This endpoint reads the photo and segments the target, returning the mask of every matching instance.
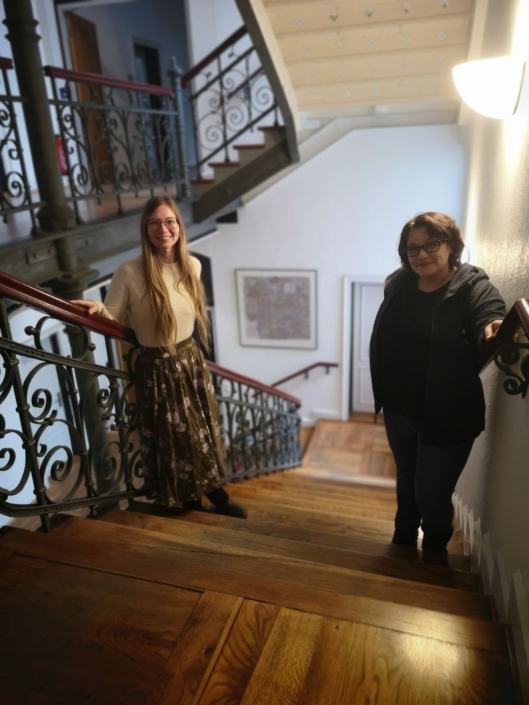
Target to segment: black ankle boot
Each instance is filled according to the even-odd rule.
[[[229,498],[228,500],[222,504],[218,505],[214,505],[211,510],[214,513],[226,516],[245,519],[248,515],[246,509]]]
[[[203,508],[201,499],[197,499],[199,500],[184,501],[182,504],[183,509],[189,511],[205,511],[204,506]]]

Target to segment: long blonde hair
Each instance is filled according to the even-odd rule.
[[[176,338],[177,328],[177,321],[173,310],[169,303],[168,292],[162,276],[162,265],[150,240],[147,233],[147,221],[152,212],[161,205],[168,206],[174,213],[179,223],[179,236],[175,246],[176,261],[180,267],[181,279],[177,287],[182,286],[188,293],[194,306],[200,340],[206,350],[209,350],[210,341],[209,330],[209,320],[205,304],[205,297],[202,283],[195,270],[188,250],[184,222],[180,212],[173,199],[167,196],[158,196],[148,200],[144,207],[140,222],[144,272],[147,288],[147,293],[154,321],[157,337],[163,345],[171,345]]]

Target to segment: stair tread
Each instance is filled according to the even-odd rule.
[[[274,521],[286,526],[301,526],[309,528],[317,525],[321,530],[345,535],[360,536],[377,540],[385,540],[390,541],[393,535],[394,527],[394,520],[372,519],[362,517],[330,514],[328,510],[317,511],[313,509],[307,510],[287,504],[281,504],[277,501],[271,502],[245,497],[244,502],[246,508],[252,517]],[[449,551],[462,554],[463,548],[460,543],[453,540],[449,545]]]
[[[377,517],[393,522],[396,509],[396,502],[383,504],[376,500],[368,500],[357,497],[344,497],[339,494],[333,495],[327,495],[309,490],[295,491],[286,491],[279,495],[280,499],[278,502],[278,490],[274,488],[268,488],[250,483],[239,483],[230,487],[229,492],[234,499],[240,498],[243,503],[247,498],[262,501],[271,501],[282,506],[302,507],[307,510],[313,508],[320,511],[331,512],[336,515],[350,516],[354,512],[356,516]]]
[[[173,518],[114,510],[102,516],[101,521],[110,522],[178,537],[183,540],[194,539],[206,541],[210,543],[277,555],[289,556],[314,563],[320,563],[380,574],[410,580],[477,592],[480,588],[477,574],[433,564],[404,562],[387,555],[370,555],[365,552],[356,552],[351,548],[347,549],[312,545],[286,538],[239,532],[230,529],[177,521]]]
[[[266,149],[266,145],[262,144],[243,144],[239,145],[234,145],[234,148],[238,150],[244,150],[249,149],[262,150]]]
[[[353,593],[400,604],[420,606],[424,608],[483,619],[491,619],[489,599],[484,596],[466,591],[375,574],[364,573],[357,570],[311,563],[291,558],[268,554],[265,559],[256,552],[227,546],[195,545],[191,540],[178,543],[173,538],[148,531],[110,523],[94,522],[74,517],[70,521],[60,526],[61,533],[92,541],[98,541],[106,545],[126,545],[133,551],[141,545],[164,551],[168,562],[177,566],[184,557],[214,569],[226,568],[262,580],[272,577],[296,584],[309,584],[313,587],[345,594]],[[214,586],[203,586],[209,590]]]
[[[268,574],[266,579],[226,566],[204,565],[203,554],[198,558],[188,552],[150,547],[117,544],[107,541],[92,541],[51,534],[45,534],[16,529],[5,534],[1,540],[4,546],[23,556],[30,556],[57,563],[64,563],[181,587],[188,589],[207,590],[231,594],[346,620],[382,627],[420,636],[426,636],[465,646],[506,654],[505,634],[501,626],[488,620],[459,614],[448,614],[414,604],[406,605],[395,602],[380,601],[373,597],[356,594],[343,594],[324,587],[314,587],[310,582],[294,583]],[[438,588],[436,590],[455,593],[459,596],[477,598],[467,593]]]
[[[330,493],[341,492],[348,496],[356,497],[374,497],[383,501],[395,502],[395,486],[371,486],[364,484],[355,484],[343,476],[330,480],[326,477],[320,477],[307,474],[303,466],[299,468],[282,471],[252,480],[252,484],[263,483],[264,486],[285,487],[290,487],[319,490]]]
[[[237,162],[233,161],[231,162],[210,162],[207,164],[211,167],[222,167],[220,168],[227,167],[231,167],[238,168],[240,167],[240,163],[238,160]]]
[[[296,541],[301,541],[312,544],[370,553],[376,555],[388,556],[415,562],[431,562],[436,563],[439,559],[433,555],[423,557],[422,551],[402,546],[393,545],[386,539],[372,539],[359,536],[346,535],[302,526],[285,526],[273,521],[257,518],[253,515],[245,521],[208,512],[183,512],[177,515],[159,505],[138,501],[132,503],[130,509],[139,513],[160,516],[178,516],[178,520],[212,526],[224,527],[243,533],[252,533],[290,539]],[[470,565],[469,557],[460,554],[449,553],[446,559],[451,568],[463,570],[470,570]]]

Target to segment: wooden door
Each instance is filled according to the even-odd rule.
[[[100,183],[105,183],[112,180],[113,169],[110,160],[110,152],[108,138],[104,129],[105,117],[103,112],[93,108],[83,108],[81,112],[84,136],[89,165],[95,180]],[[81,17],[72,12],[66,12],[65,17],[69,32],[69,43],[73,70],[101,75],[101,63],[98,46],[96,25],[92,22]],[[102,87],[96,84],[76,83],[78,101],[85,103],[104,103]]]

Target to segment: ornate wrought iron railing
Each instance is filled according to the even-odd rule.
[[[296,466],[300,464],[300,453],[299,436],[301,419],[298,413],[301,403],[298,398],[280,392],[253,379],[238,375],[213,363],[208,363],[216,389],[226,453],[226,463],[231,480],[235,480],[254,476],[272,471]]]
[[[108,78],[103,76],[46,66],[43,73],[51,79],[53,98],[49,103],[54,106],[65,159],[63,173],[68,177],[69,191],[68,200],[73,203],[78,221],[80,221],[78,202],[82,200],[112,196],[116,197],[118,214],[123,212],[122,198],[127,194],[138,196],[143,190],[152,196],[157,188],[170,189],[173,196],[179,198],[187,195],[187,178],[181,137],[183,129],[178,108],[177,84],[175,89]]]
[[[217,156],[225,162],[233,161],[230,148],[242,135],[252,132],[259,126],[278,125],[282,120],[276,100],[255,48],[251,41],[247,29],[243,26],[233,34],[182,77],[182,88],[192,87],[188,96],[193,108],[193,126],[197,160],[194,175],[201,178],[204,164]]]
[[[94,513],[99,506],[144,495],[140,451],[138,445],[134,388],[134,364],[137,347],[132,330],[98,315],[87,317],[84,310],[62,299],[7,275],[0,273],[0,397],[0,513],[12,517],[40,516],[45,529],[49,529],[51,513],[87,507]],[[300,457],[298,399],[210,363],[219,403],[228,482],[299,465]],[[22,312],[8,312],[13,306],[24,307]]]
[[[519,299],[513,306],[508,313],[498,332],[496,347],[492,352],[489,347],[489,359],[493,359],[496,365],[506,376],[503,386],[507,394],[512,395],[520,394],[522,398],[526,397],[529,387],[529,299]]]
[[[10,84],[9,73],[13,68],[12,59],[0,57],[0,68],[2,80],[2,92],[0,96],[0,215],[4,222],[8,221],[9,216],[18,212],[29,211],[31,219],[33,230],[37,230],[37,223],[34,209],[42,204],[34,201],[31,192],[24,152],[21,139],[19,123],[23,125],[17,110],[24,101],[23,97],[13,95]]]

